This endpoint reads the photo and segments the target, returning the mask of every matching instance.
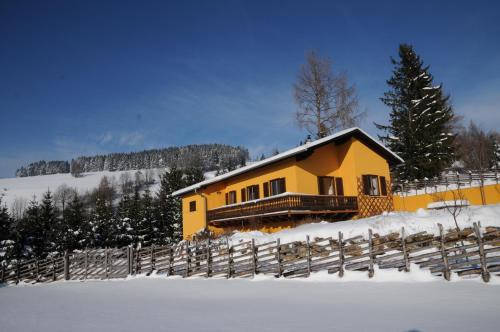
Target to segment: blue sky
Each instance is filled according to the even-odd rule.
[[[254,156],[295,146],[307,134],[295,125],[292,85],[306,52],[311,49],[332,58],[335,70],[345,70],[357,87],[362,107],[368,113],[361,126],[373,135],[377,133],[372,123],[386,121],[389,110],[379,101],[391,72],[390,56],[396,56],[399,43],[411,43],[427,64],[435,78],[451,96],[456,112],[476,121],[486,129],[500,128],[500,45],[499,2],[413,1],[352,1],[341,3],[330,1],[226,1],[157,1],[0,1],[0,177],[11,177],[18,166],[36,160],[69,159],[76,156],[198,143],[224,143],[247,146]]]

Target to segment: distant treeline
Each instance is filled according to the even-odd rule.
[[[202,168],[204,172],[217,170],[222,173],[246,164],[245,163],[249,158],[249,154],[248,150],[240,146],[236,147],[228,145],[218,144],[204,144],[200,145],[190,145],[179,147],[172,147],[161,149],[144,150],[140,152],[122,153],[115,153],[104,155],[99,155],[87,157],[85,156],[69,161],[38,161],[22,167],[16,171],[16,177],[22,177],[63,173],[67,173],[78,174],[83,172],[112,171],[174,167],[181,168],[181,169],[194,166]]]

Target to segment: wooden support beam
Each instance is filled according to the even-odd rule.
[[[67,251],[65,251],[64,254],[64,279],[66,280],[70,280],[70,260],[69,255]]]
[[[486,261],[486,255],[484,250],[484,246],[482,240],[482,235],[479,227],[477,223],[474,223],[473,226],[477,241],[477,242],[479,249],[481,268],[482,273],[481,271],[482,278],[484,282],[489,282],[490,280],[490,273],[489,273]]]
[[[306,237],[306,241],[307,259],[307,275],[310,276],[311,272],[311,253],[310,242],[310,238],[308,234]]]
[[[338,235],[339,247],[339,276],[341,279],[344,275],[344,250],[343,237],[343,233],[339,231]]]
[[[212,271],[211,272],[212,266],[212,262],[211,247],[211,243],[210,238],[207,239],[206,250],[206,261],[207,267],[206,274],[207,278],[210,277],[211,277]]]
[[[402,227],[401,232],[401,244],[403,252],[404,261],[405,263],[404,270],[405,272],[409,272],[410,270],[409,258],[408,253],[406,246],[406,240],[405,231],[404,227]]]
[[[281,251],[281,247],[280,240],[279,237],[276,241],[276,253],[277,265],[278,265],[277,269],[278,269],[277,273],[277,277],[281,277],[282,275],[282,266]]]
[[[255,243],[255,239],[252,238],[251,244],[252,258],[253,270],[252,272],[254,277],[257,273],[258,259],[258,251],[257,253],[258,248],[256,248]]]
[[[373,237],[372,230],[370,229],[368,230],[369,236],[369,244],[368,242],[369,248],[369,265],[368,272],[369,278],[372,278],[374,275],[374,263],[373,244]]]
[[[438,224],[438,226],[440,234],[440,249],[444,267],[443,268],[443,276],[446,280],[450,281],[451,277],[451,274],[448,259],[446,250],[445,245],[444,233],[442,224]]]

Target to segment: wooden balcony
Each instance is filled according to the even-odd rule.
[[[257,218],[270,218],[274,216],[293,215],[323,215],[339,213],[352,214],[358,212],[358,204],[356,196],[309,195],[289,193],[273,197],[220,207],[213,209],[207,211],[207,219],[209,223],[216,225],[235,220],[239,220]]]

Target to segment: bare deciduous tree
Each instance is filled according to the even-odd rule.
[[[25,198],[16,196],[11,204],[10,208],[11,216],[16,220],[18,220],[22,218],[25,210],[26,210],[28,204],[28,200]]]
[[[294,93],[294,97],[299,109],[296,113],[296,119],[300,127],[306,129],[310,134],[314,135],[318,138],[324,137],[336,130],[343,129],[356,125],[364,115],[364,112],[359,112],[359,105],[355,85],[349,85],[346,73],[335,74],[332,70],[331,65],[331,61],[327,58],[319,58],[314,51],[310,51],[307,56],[306,63],[302,65],[298,75],[297,80],[293,87]]]
[[[65,209],[66,203],[72,196],[76,191],[76,189],[71,188],[65,184],[63,184],[58,187],[54,193],[54,199],[57,204],[60,204],[63,214]]]

